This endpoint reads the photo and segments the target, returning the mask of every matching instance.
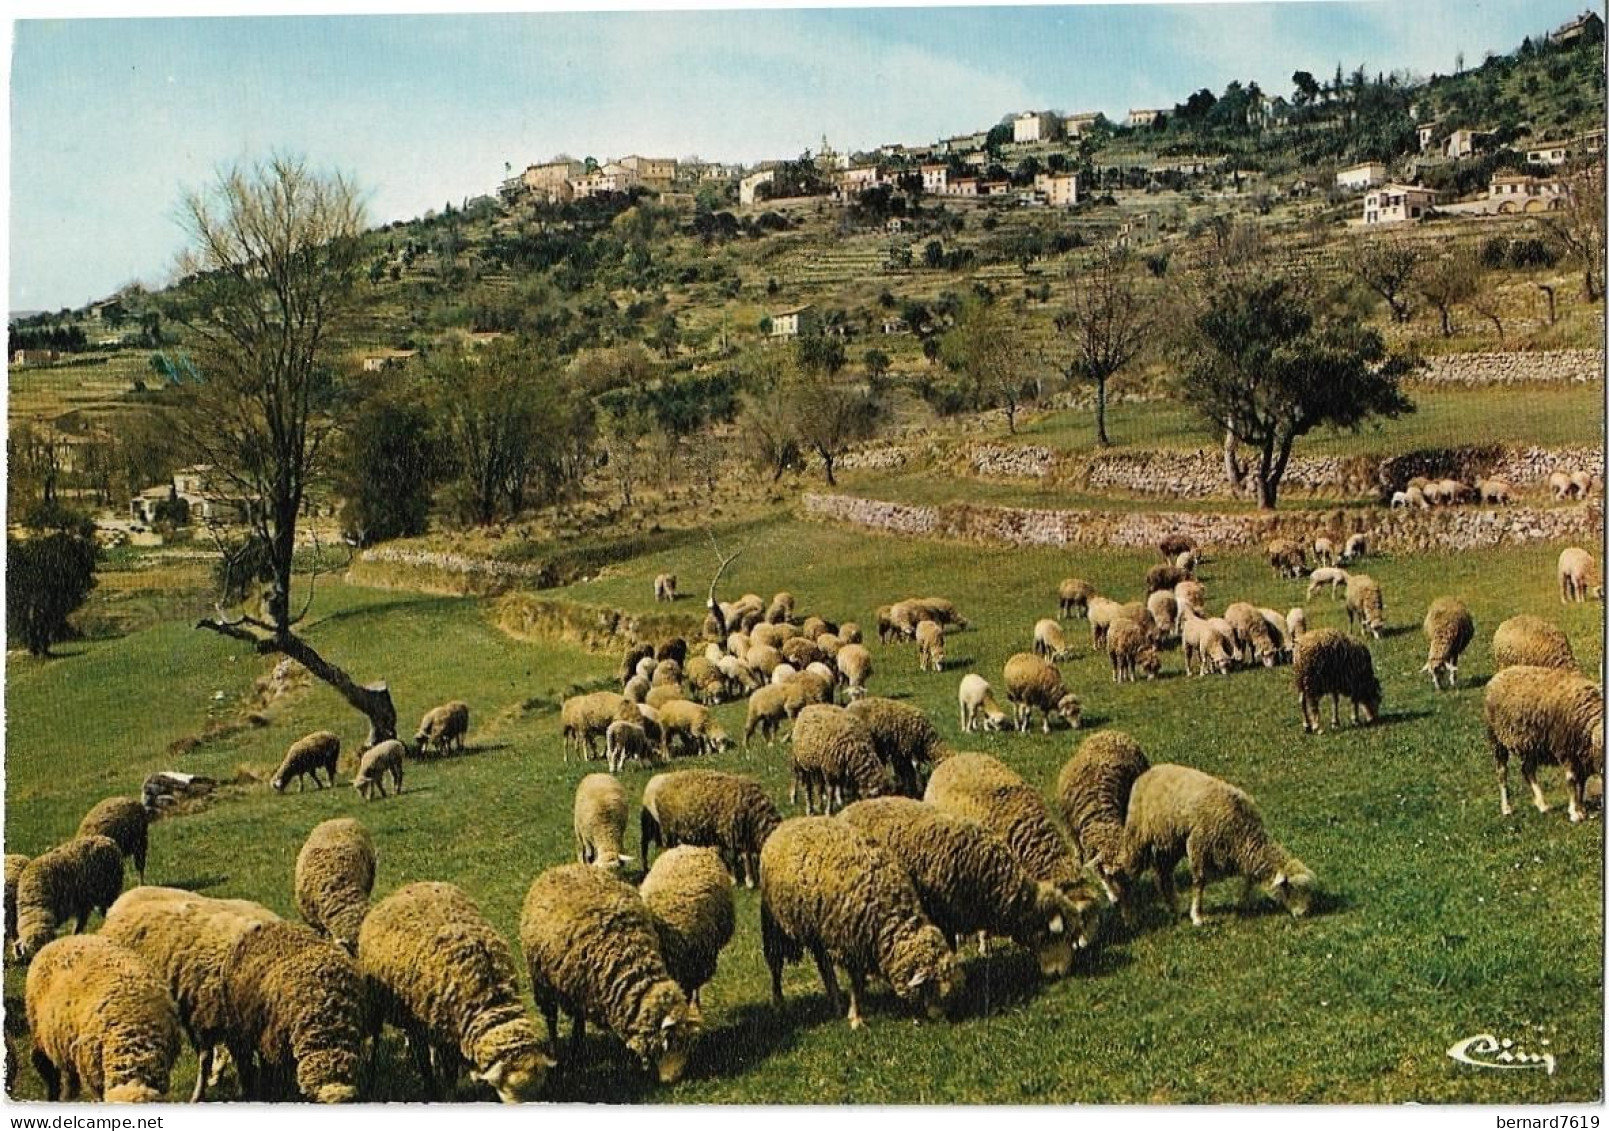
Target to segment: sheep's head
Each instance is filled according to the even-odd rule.
[[[163,1091],[144,1082],[130,1081],[107,1087],[102,1095],[105,1103],[154,1103],[163,1101]]]
[[[269,783],[272,789],[278,792],[283,792],[287,783],[285,777],[281,775],[276,775]]]
[[[692,1045],[701,1031],[702,1021],[698,1008],[688,1000],[674,983],[667,981],[655,986],[644,998],[638,1014],[644,1024],[626,1043],[647,1068],[655,1072],[660,1083],[675,1083],[684,1072]]]
[[[497,1093],[501,1102],[507,1104],[534,1102],[538,1100],[548,1072],[557,1064],[539,1048],[532,1047],[511,1053],[499,1059],[484,1072],[472,1070],[470,1074],[473,1079],[491,1086]]]
[[[1081,703],[1073,693],[1066,693],[1057,701],[1056,710],[1068,723],[1072,729],[1080,729],[1081,723]]]
[[[357,1100],[356,1078],[358,1070],[358,1058],[355,1052],[341,1048],[325,1048],[303,1053],[297,1049],[296,1077],[298,1089],[302,1095],[316,1103],[329,1104],[351,1103]]]
[[[1037,886],[1032,930],[1016,942],[1034,951],[1042,976],[1049,978],[1063,977],[1070,971],[1075,952],[1089,946],[1093,933],[1094,922],[1092,901],[1073,898],[1050,882],[1040,881]]]
[[[898,998],[921,1009],[930,1019],[939,1020],[964,987],[964,972],[937,927],[927,924],[902,940],[887,961],[885,973]]]
[[[1310,909],[1316,883],[1316,876],[1297,859],[1291,857],[1270,883],[1268,889],[1271,895],[1295,917],[1304,917]]]
[[[1006,714],[998,708],[985,707],[983,711],[983,719],[982,724],[985,731],[998,732],[1003,728],[1007,718]]]
[[[1379,717],[1382,700],[1382,690],[1377,679],[1371,671],[1366,674],[1363,686],[1355,700],[1364,722],[1371,724]]]
[[[1161,664],[1159,655],[1155,648],[1146,648],[1139,655],[1137,659],[1137,665],[1140,671],[1143,671],[1148,679],[1156,679],[1160,672]]]

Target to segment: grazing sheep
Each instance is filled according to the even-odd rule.
[[[295,901],[299,914],[314,931],[329,937],[349,953],[355,952],[359,930],[368,911],[376,870],[376,857],[372,839],[362,824],[351,818],[335,818],[321,823],[312,830],[297,857],[295,868]]]
[[[863,724],[881,761],[893,771],[901,792],[910,797],[919,796],[922,788],[921,771],[948,756],[949,748],[933,724],[920,709],[905,703],[885,698],[868,696],[848,705],[846,713]]]
[[[626,760],[631,757],[640,763],[653,762],[655,748],[649,739],[646,729],[642,724],[618,719],[610,723],[606,731],[605,751],[607,764],[611,773],[619,773],[623,771]]]
[[[708,705],[720,704],[728,694],[727,680],[717,665],[705,656],[694,656],[688,660],[685,670],[686,681],[698,701]]]
[[[675,574],[669,573],[662,573],[655,576],[654,581],[654,598],[656,602],[674,602],[677,598],[677,578]]]
[[[894,624],[892,615],[893,605],[878,606],[874,613],[880,643],[887,644],[897,637],[899,631],[898,627]]]
[[[1322,697],[1329,694],[1332,700],[1332,725],[1339,725],[1338,700],[1343,694],[1352,701],[1354,725],[1358,723],[1360,709],[1365,723],[1372,723],[1380,711],[1381,690],[1368,648],[1337,630],[1324,628],[1307,633],[1297,639],[1293,668],[1294,680],[1302,711],[1304,731],[1321,734],[1319,710]]]
[[[748,699],[743,741],[744,749],[748,747],[751,738],[757,730],[768,745],[773,745],[780,725],[787,716],[786,707],[789,685],[767,685],[755,691]]]
[[[91,808],[79,824],[76,836],[105,836],[112,840],[126,858],[131,858],[143,885],[148,848],[150,816],[142,803],[134,798],[118,796],[104,799]]]
[[[1043,618],[1036,622],[1033,635],[1033,653],[1050,659],[1054,662],[1071,659],[1073,650],[1058,621],[1051,618]]]
[[[786,963],[800,961],[808,951],[818,967],[832,1011],[842,1008],[833,964],[843,966],[850,980],[848,1019],[851,1029],[861,1028],[860,1000],[869,976],[882,976],[901,1000],[919,1007],[936,1020],[964,986],[964,976],[941,931],[925,917],[914,885],[894,858],[847,824],[828,818],[804,817],[783,822],[761,853],[761,948],[771,973],[773,1005],[782,1006],[782,970]]]
[[[1287,639],[1290,645],[1290,650],[1294,651],[1294,646],[1297,639],[1308,630],[1306,613],[1303,607],[1293,607],[1286,615],[1285,619],[1288,630]]]
[[[669,758],[673,744],[681,747],[684,753],[718,754],[729,745],[729,737],[706,707],[686,700],[673,700],[660,707],[659,718],[663,752]]]
[[[838,817],[894,857],[913,883],[924,912],[950,941],[970,936],[1003,935],[1034,953],[1044,977],[1061,977],[1069,972],[1075,951],[1088,946],[1097,920],[1091,905],[1073,901],[1052,884],[1032,879],[1000,838],[981,825],[907,797],[860,801],[846,808]]]
[[[1027,732],[1035,708],[1041,710],[1043,732],[1049,734],[1051,714],[1058,714],[1075,730],[1080,727],[1081,705],[1078,699],[1066,689],[1060,672],[1053,664],[1031,653],[1017,653],[1008,660],[1004,668],[1004,681],[1007,699],[1014,704],[1015,725],[1018,732]]]
[[[504,1104],[535,1101],[553,1063],[520,999],[516,965],[510,947],[464,890],[445,882],[415,882],[402,887],[375,905],[358,938],[358,962],[371,998],[370,1034],[377,1041],[383,1023],[402,1029],[428,1093],[449,1100],[466,1065],[473,1079],[491,1086]]]
[[[1296,918],[1308,913],[1316,881],[1312,872],[1269,835],[1252,797],[1233,785],[1190,767],[1159,763],[1137,777],[1131,789],[1124,835],[1124,873],[1135,877],[1149,865],[1155,872],[1158,889],[1176,915],[1178,910],[1173,874],[1181,858],[1188,858],[1192,878],[1191,921],[1199,927],[1203,922],[1202,901],[1206,885],[1211,879],[1238,875],[1244,878],[1243,899],[1249,898],[1253,885],[1260,885]]]
[[[847,687],[847,694],[850,699],[858,698],[866,693],[866,683],[874,672],[871,654],[863,645],[853,644],[842,647],[835,660],[836,667]]]
[[[1225,608],[1224,619],[1229,623],[1233,634],[1232,639],[1241,653],[1241,662],[1248,662],[1254,659],[1265,667],[1272,668],[1277,660],[1279,649],[1260,610],[1247,602],[1237,602]]]
[[[863,644],[863,633],[860,625],[855,622],[843,622],[835,634],[842,644]]]
[[[779,811],[756,778],[712,770],[696,769],[657,774],[644,787],[640,819],[643,863],[648,864],[653,847],[687,845],[719,849],[734,879],[753,889],[757,882],[759,854],[762,846],[781,821]]]
[[[1471,496],[1471,489],[1459,480],[1444,477],[1438,484],[1443,502],[1447,505],[1455,505],[1464,501]]]
[[[1494,669],[1498,670],[1517,665],[1549,667],[1574,672],[1578,670],[1578,664],[1568,638],[1561,629],[1540,617],[1521,615],[1503,621],[1494,633],[1492,648]]]
[[[719,953],[732,938],[735,926],[735,907],[731,877],[716,849],[681,845],[662,854],[642,881],[638,891],[653,918],[667,970],[694,1006],[700,1005],[700,989],[715,974]]]
[[[1306,552],[1301,546],[1289,540],[1281,538],[1271,541],[1266,548],[1266,557],[1276,574],[1281,577],[1299,577],[1307,571]]]
[[[765,620],[772,624],[778,624],[792,620],[796,601],[792,593],[784,591],[775,594],[765,613]]]
[[[780,649],[786,661],[799,670],[805,670],[811,663],[824,662],[829,659],[828,654],[813,640],[798,635],[783,642]]]
[[[1575,497],[1575,486],[1571,473],[1563,470],[1556,470],[1549,474],[1548,482],[1556,501],[1561,501]]]
[[[1330,537],[1320,536],[1315,539],[1312,547],[1314,559],[1326,567],[1335,565],[1337,558],[1337,552],[1333,541]]]
[[[651,677],[651,688],[666,687],[679,688],[684,681],[682,663],[673,659],[658,659]]]
[[[1429,654],[1426,664],[1419,670],[1430,673],[1434,688],[1441,691],[1440,674],[1444,669],[1449,675],[1449,687],[1456,687],[1457,661],[1474,636],[1474,622],[1464,601],[1451,597],[1439,597],[1430,605],[1422,627],[1429,643]]]
[[[799,670],[789,663],[782,663],[772,670],[770,682],[774,685],[782,685],[792,680],[800,674]]]
[[[986,731],[999,731],[1007,718],[996,701],[991,687],[982,676],[973,673],[964,676],[959,685],[958,692],[961,728],[963,732],[972,733],[980,728]]]
[[[1124,828],[1132,783],[1150,767],[1143,749],[1126,733],[1119,731],[1100,731],[1084,740],[1061,770],[1056,782],[1056,797],[1061,816],[1086,867],[1096,875],[1112,904],[1119,904],[1123,899],[1127,877],[1122,872]]]
[[[942,672],[945,655],[943,626],[931,621],[922,621],[916,627],[916,639],[920,670],[927,671]]]
[[[1561,603],[1584,602],[1590,597],[1599,600],[1603,599],[1603,588],[1595,560],[1589,552],[1578,547],[1570,547],[1561,552],[1558,560],[1557,573]]]
[[[670,661],[679,666],[685,664],[688,656],[689,647],[687,642],[684,638],[677,636],[662,642],[656,646],[654,654],[656,661],[661,662]]]
[[[1499,505],[1506,505],[1513,502],[1514,488],[1504,480],[1476,478],[1474,486],[1480,502],[1484,504]]]
[[[1136,681],[1136,670],[1145,672],[1148,679],[1155,679],[1160,670],[1160,659],[1149,635],[1132,621],[1125,617],[1113,622],[1108,634],[1107,647],[1115,683]]]
[[[1514,666],[1499,671],[1487,685],[1484,704],[1484,720],[1498,770],[1500,809],[1505,817],[1512,814],[1507,787],[1509,758],[1519,756],[1523,778],[1532,791],[1534,803],[1540,813],[1549,810],[1536,776],[1538,765],[1562,765],[1569,794],[1569,818],[1573,823],[1585,820],[1585,785],[1590,774],[1604,772],[1603,688],[1580,675],[1546,667]]]
[[[15,957],[24,962],[53,938],[59,924],[75,917],[77,922],[74,933],[83,933],[93,910],[104,914],[120,894],[123,878],[123,858],[115,842],[104,836],[76,837],[29,860],[17,878]]]
[[[1160,591],[1151,594],[1147,599],[1146,605],[1156,627],[1158,638],[1163,639],[1176,636],[1179,630],[1179,606],[1174,594],[1169,591]]]
[[[1141,629],[1152,643],[1160,642],[1162,635],[1156,621],[1145,602],[1141,601],[1133,601],[1122,604],[1113,620],[1127,619]]]
[[[1148,569],[1145,578],[1145,591],[1148,596],[1153,593],[1163,591],[1171,592],[1178,583],[1190,579],[1192,575],[1172,564],[1153,565]]]
[[[1187,577],[1193,576],[1195,570],[1200,562],[1195,551],[1187,550],[1182,552],[1175,558],[1173,563],[1176,568],[1184,572]]]
[[[1340,557],[1341,564],[1348,563],[1364,556],[1367,552],[1367,537],[1361,532],[1350,535],[1347,539]]]
[[[653,663],[653,648],[651,644],[639,643],[628,648],[623,658],[621,666],[618,672],[618,679],[623,684],[637,675],[639,665],[646,661]]]
[[[560,1011],[574,1018],[570,1058],[579,1059],[587,1019],[607,1027],[664,1084],[679,1080],[701,1026],[699,1015],[667,971],[653,917],[633,887],[584,865],[565,865],[544,871],[531,884],[522,907],[520,935],[534,998],[544,1018],[550,1040],[557,1046]]]
[[[1346,601],[1349,629],[1355,620],[1376,639],[1382,638],[1384,626],[1383,598],[1379,584],[1370,576],[1362,574],[1354,574],[1349,578],[1346,588]]]
[[[4,862],[4,939],[7,950],[11,949],[18,935],[17,891],[19,878],[31,858],[20,854],[5,854]]]
[[[382,798],[387,796],[384,779],[388,773],[392,780],[394,790],[399,796],[403,786],[405,748],[400,741],[393,739],[374,745],[362,754],[357,772],[352,783],[358,794],[371,801],[376,790]]]
[[[1096,595],[1093,586],[1086,581],[1076,578],[1068,578],[1061,581],[1058,588],[1059,608],[1061,617],[1066,618],[1075,614],[1087,618],[1089,601]]]
[[[204,1099],[230,1024],[225,980],[236,946],[244,934],[280,917],[259,904],[244,900],[213,899],[178,889],[146,886],[133,889],[118,898],[107,913],[100,935],[141,955],[164,980],[177,1008],[179,1021],[198,1055],[197,1078],[190,1102]]]
[[[825,632],[815,637],[813,642],[820,655],[821,660],[829,666],[835,661],[838,652],[845,642],[840,639],[837,635]]]
[[[447,753],[455,748],[459,752],[463,752],[470,716],[470,708],[465,702],[455,700],[431,709],[422,718],[414,740],[422,755],[427,745],[439,755]]]
[[[686,700],[686,692],[684,687],[679,683],[652,686],[644,700],[644,705],[659,709],[672,702]]]
[[[916,626],[923,620],[929,619],[919,598],[908,598],[894,604],[890,611],[889,617],[894,633],[894,639],[899,642],[914,640]]]
[[[1329,585],[1331,601],[1335,599],[1338,591],[1350,583],[1350,574],[1343,568],[1331,566],[1317,568],[1309,575],[1309,583],[1306,593],[1306,599],[1311,600],[1315,593],[1325,585]]]
[[[1196,617],[1205,617],[1205,588],[1200,582],[1192,579],[1181,583],[1174,588],[1175,601],[1181,614],[1188,608]]]
[[[1575,496],[1579,499],[1585,499],[1602,486],[1596,476],[1586,471],[1577,471],[1572,473],[1570,477]]]
[[[613,872],[632,859],[623,852],[629,805],[624,787],[611,773],[592,773],[582,778],[576,790],[573,808],[573,825],[578,861]]]
[[[737,688],[744,694],[751,693],[764,685],[764,681],[757,672],[736,655],[722,656],[717,665],[730,686]]]
[[[224,991],[229,1020],[225,1042],[241,1080],[243,1097],[252,1100],[287,1098],[295,1094],[317,1103],[348,1103],[356,1100],[356,1084],[364,1039],[367,997],[357,965],[345,950],[301,925],[278,921],[265,923],[241,935],[225,968]]]
[[[1192,675],[1192,658],[1196,660],[1195,675],[1203,676],[1207,673],[1209,661],[1219,674],[1227,674],[1232,664],[1232,646],[1229,637],[1213,624],[1218,618],[1210,620],[1192,616],[1182,620],[1181,640],[1186,676]]]
[[[624,698],[632,702],[640,704],[646,702],[646,698],[652,687],[650,679],[642,676],[634,675],[624,683],[622,693]]]
[[[814,704],[830,704],[834,702],[835,682],[831,670],[825,671],[818,667],[814,670],[801,673],[786,684],[785,713],[790,718],[796,718],[804,707]]]
[[[318,731],[307,735],[293,743],[288,749],[281,764],[269,782],[275,792],[283,792],[292,777],[296,779],[299,792],[303,790],[306,776],[311,776],[317,788],[324,788],[318,772],[321,768],[328,774],[332,788],[335,783],[336,772],[340,751],[340,737],[332,732]]]
[[[1159,550],[1164,561],[1175,561],[1179,555],[1187,552],[1199,553],[1199,546],[1193,539],[1186,535],[1176,533],[1165,536],[1159,543]]]
[[[180,1036],[177,1012],[160,977],[140,955],[100,935],[57,939],[40,950],[27,973],[24,995],[28,1029],[34,1045],[32,1059],[51,1101],[74,1100],[83,1088],[95,1099],[113,1103],[159,1102],[167,1092],[171,1070],[179,1051]]]
[[[1104,651],[1106,644],[1106,639],[1111,623],[1123,613],[1123,605],[1113,600],[1097,596],[1090,599],[1086,614],[1090,626],[1092,647]]]
[[[1281,658],[1289,660],[1292,654],[1294,637],[1285,617],[1274,609],[1263,607],[1257,609],[1264,621],[1274,646],[1276,661]]]
[[[804,618],[799,627],[799,635],[810,641],[816,641],[820,636],[831,634],[835,631],[835,627],[821,616],[813,614]]]
[[[847,800],[876,797],[897,792],[898,785],[891,770],[881,761],[867,726],[843,708],[818,703],[804,708],[798,715],[790,738],[792,780],[789,796],[789,804],[797,804],[799,787],[804,787],[806,816],[814,814],[819,794],[823,813],[830,814]]]

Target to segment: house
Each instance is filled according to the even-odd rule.
[[[1078,174],[1069,172],[1058,174],[1041,173],[1036,175],[1034,181],[1034,191],[1043,195],[1045,203],[1054,207],[1072,207],[1078,203]]]
[[[1365,194],[1362,223],[1369,225],[1401,222],[1420,218],[1433,209],[1437,192],[1421,186],[1389,183]]]
[[[47,349],[19,349],[12,352],[11,365],[15,367],[21,367],[31,365],[49,364],[60,360],[61,355],[60,351]]]
[[[891,316],[883,320],[881,331],[883,335],[897,335],[911,332],[909,325],[903,318]]]
[[[947,193],[948,177],[948,166],[944,164],[921,164],[920,169],[923,191],[928,194],[941,195]]]
[[[816,326],[815,307],[810,304],[805,304],[778,312],[771,316],[771,338],[793,338],[807,334]]]
[[[1130,127],[1141,127],[1153,125],[1162,115],[1164,111],[1157,109],[1136,109],[1130,108],[1127,115],[1126,124]]]
[[[1581,153],[1587,155],[1595,155],[1603,152],[1606,132],[1604,129],[1596,129],[1583,134],[1576,143]]]
[[[1554,141],[1526,151],[1526,162],[1532,165],[1556,167],[1564,165],[1570,154],[1570,147],[1568,143],[1560,141]]]
[[[1072,114],[1065,117],[1062,121],[1063,134],[1070,138],[1077,138],[1092,130],[1102,118],[1102,114],[1098,111]]]
[[[1453,131],[1447,138],[1443,148],[1444,156],[1450,159],[1459,159],[1473,155],[1490,139],[1489,131],[1479,131],[1466,128]]]
[[[621,164],[612,162],[591,173],[568,181],[575,199],[584,199],[610,193],[623,193],[640,182],[636,172]]]
[[[773,183],[775,176],[775,168],[761,170],[750,174],[742,178],[739,183],[739,196],[740,204],[744,206],[753,206],[757,200],[757,191],[761,186]]]
[[[1336,188],[1351,191],[1361,191],[1386,182],[1387,176],[1387,168],[1382,162],[1366,162],[1338,171],[1335,177]]]
[[[882,172],[875,166],[854,166],[839,173],[839,184],[845,195],[853,195],[884,183]]]
[[[1011,182],[1007,179],[980,181],[979,190],[979,196],[1002,197],[1009,196],[1012,190]]]
[[[518,179],[524,188],[552,203],[567,201],[572,198],[571,181],[584,175],[586,169],[581,162],[567,159],[528,166]]]
[[[1604,37],[1604,20],[1594,12],[1588,11],[1552,32],[1549,37],[1552,42],[1559,46],[1569,46],[1579,42],[1602,42]]]
[[[636,155],[620,158],[619,164],[633,173],[641,184],[657,191],[665,191],[670,189],[677,175],[677,163],[675,159],[665,158],[649,158]]]
[[[985,149],[987,142],[987,132],[977,132],[943,139],[938,143],[937,150],[943,154],[960,154]]]
[[[1437,125],[1436,121],[1429,121],[1418,125],[1416,130],[1418,142],[1419,152],[1424,153],[1428,152],[1433,144]]]
[[[188,504],[191,521],[227,525],[248,522],[257,506],[254,499],[224,494],[222,481],[211,465],[192,465],[175,471],[170,484],[145,489],[130,501],[130,517],[136,521],[150,524],[156,522],[158,505],[182,499]]]
[[[361,366],[363,372],[376,372],[403,365],[407,360],[417,355],[418,351],[413,349],[402,350],[388,349],[363,354]]]
[[[978,178],[965,177],[952,180],[948,182],[945,192],[946,196],[967,197],[975,197],[980,195]]]
[[[1014,144],[1031,144],[1053,140],[1058,120],[1054,115],[1031,111],[1018,114],[1012,119],[1013,139]]]
[[[1563,180],[1558,178],[1536,178],[1522,175],[1505,174],[1493,176],[1489,185],[1488,200],[1495,205],[1494,210],[1500,214],[1546,211],[1563,207],[1567,200],[1568,190]]]

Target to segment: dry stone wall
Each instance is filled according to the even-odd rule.
[[[1427,366],[1415,374],[1413,380],[1423,384],[1502,385],[1538,383],[1585,383],[1604,380],[1604,357],[1600,350],[1551,350],[1531,353],[1507,352],[1444,355],[1427,359]]]

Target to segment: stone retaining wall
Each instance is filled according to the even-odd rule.
[[[1602,380],[1604,375],[1604,358],[1600,350],[1552,350],[1530,353],[1511,352],[1444,355],[1427,359],[1427,366],[1412,377],[1414,383],[1476,385],[1539,383],[1585,383]]]
[[[382,588],[400,580],[399,587],[417,591],[455,595],[496,596],[517,587],[546,588],[556,583],[552,567],[546,564],[520,564],[434,551],[411,550],[382,546],[365,550],[352,564],[347,576],[355,583]]]

